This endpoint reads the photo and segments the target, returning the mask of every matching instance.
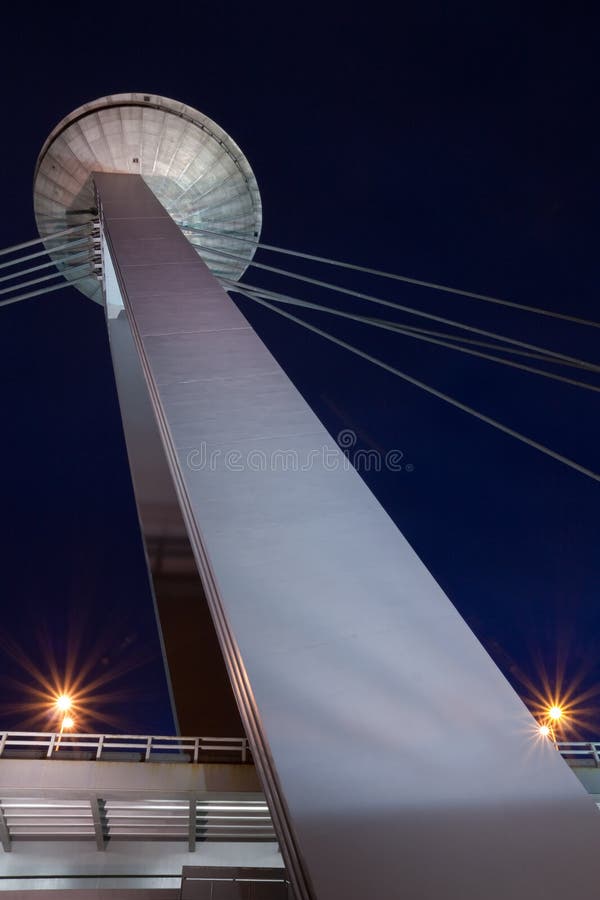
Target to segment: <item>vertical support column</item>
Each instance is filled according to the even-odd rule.
[[[107,325],[124,431],[141,530],[144,541],[150,581],[171,695],[172,708],[179,733],[185,735],[204,733],[237,738],[243,730],[200,579],[132,335],[127,311],[123,307],[110,255],[104,250],[104,269],[107,298]]]
[[[197,795],[198,794],[192,793],[189,799],[189,811],[188,834],[188,848],[190,852],[194,852],[196,848],[196,817]]]
[[[551,745],[538,737],[536,724],[450,602],[233,303],[138,175],[96,175],[107,241],[169,467],[207,599],[288,870],[299,900],[364,900],[366,896],[456,900],[562,900],[577,893],[592,895],[600,879],[600,820],[588,796]]]
[[[0,839],[4,852],[10,852],[12,849],[12,845],[11,838],[6,819],[4,810],[0,805]]]
[[[96,795],[90,795],[89,800],[94,826],[96,845],[97,849],[101,851],[106,851],[106,838],[103,817],[101,807],[101,802]]]

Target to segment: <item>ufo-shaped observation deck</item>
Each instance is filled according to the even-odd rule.
[[[177,101],[150,94],[128,93],[104,97],[79,107],[59,123],[47,139],[37,161],[34,182],[34,209],[40,237],[45,237],[92,220],[95,215],[93,172],[140,174],[162,204],[188,237],[193,236],[209,250],[198,251],[215,274],[238,280],[248,265],[210,252],[220,249],[251,260],[260,234],[262,219],[261,200],[256,180],[248,162],[238,146],[216,123],[195,109]],[[102,289],[99,280],[92,275],[76,283],[79,289],[94,300],[102,302]],[[211,235],[194,233],[191,228],[199,228],[218,233]],[[253,244],[235,239],[248,238]],[[67,280],[69,270],[61,269]]]

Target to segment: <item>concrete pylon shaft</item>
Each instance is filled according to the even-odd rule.
[[[593,893],[600,878],[600,820],[592,802],[550,743],[539,738],[533,719],[414,552],[233,303],[138,175],[95,175],[104,239],[107,302],[124,307],[165,455],[234,692],[298,897],[328,900],[405,897],[426,900],[548,900]]]
[[[120,314],[107,318],[111,352],[140,526],[145,546],[150,585],[153,595],[171,694],[171,705],[178,732],[183,735],[216,735],[239,738],[243,730],[183,518],[127,316],[123,309]]]

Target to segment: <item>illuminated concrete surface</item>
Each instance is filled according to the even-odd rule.
[[[97,175],[105,235],[172,476],[242,716],[298,896],[324,900],[409,897],[428,899],[545,900],[594,891],[600,878],[600,818],[585,791],[550,743],[539,738],[537,725],[449,601],[260,340],[139,177]]]

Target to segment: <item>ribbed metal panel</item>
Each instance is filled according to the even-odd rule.
[[[275,841],[276,837],[267,804],[260,801],[213,800],[209,801],[198,801],[196,805],[196,840],[214,840]]]
[[[87,800],[51,800],[40,798],[1,798],[0,805],[11,840],[19,839],[28,840],[53,838],[62,840],[72,838],[85,838],[94,839],[94,826],[91,807]]]
[[[262,800],[245,800],[221,798],[206,800],[160,798],[154,797],[130,799],[93,798],[99,805],[102,839],[106,841],[150,840],[188,842],[190,819],[190,803],[195,804],[195,832],[197,841],[276,841],[275,835],[267,804]],[[26,797],[0,798],[0,807],[5,819],[9,840],[42,840],[97,839],[91,799],[73,800]]]

